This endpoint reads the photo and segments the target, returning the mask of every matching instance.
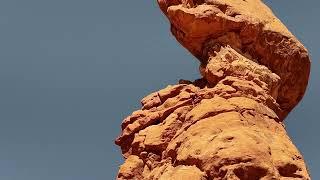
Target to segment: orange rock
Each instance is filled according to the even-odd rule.
[[[310,62],[307,50],[273,14],[271,10],[260,0],[185,0],[180,2],[168,0],[158,0],[159,4],[163,11],[167,16],[171,24],[171,30],[173,34],[181,44],[185,47],[203,63],[206,64],[210,56],[215,55],[214,51],[219,51],[221,46],[228,45],[240,53],[250,57],[249,59],[256,61],[265,66],[282,78],[279,93],[279,98],[278,102],[282,108],[289,112],[301,99],[305,91],[309,77],[310,67]]]
[[[222,180],[227,179],[234,180],[238,179],[243,180],[299,179],[306,180],[310,179],[305,163],[302,156],[287,135],[283,122],[285,117],[303,96],[307,84],[310,67],[310,63],[307,51],[303,46],[272,13],[260,0],[158,0],[161,9],[166,15],[172,25],[172,32],[179,42],[201,61],[200,70],[202,78],[193,82],[181,79],[178,85],[173,85],[147,96],[141,100],[142,108],[134,112],[123,121],[121,134],[116,140],[116,144],[120,146],[126,160],[119,170],[118,179],[183,180],[203,180],[207,179]]]
[[[131,179],[142,179],[142,173],[144,165],[144,162],[137,156],[129,156],[126,160],[124,164],[120,167],[118,177],[119,180]]]

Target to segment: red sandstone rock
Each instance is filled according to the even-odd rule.
[[[142,108],[125,119],[122,124],[122,132],[115,142],[120,146],[126,160],[119,170],[118,179],[182,180],[227,179],[253,180],[258,179],[266,180],[273,179],[297,179],[310,180],[303,158],[286,133],[283,121],[286,116],[303,96],[308,80],[310,64],[307,51],[301,44],[285,27],[260,0],[158,0],[160,7],[168,17],[172,26],[172,32],[179,42],[201,61],[200,72],[203,78],[192,82],[185,80],[180,80],[180,84],[171,86],[149,95],[141,100]]]
[[[281,84],[279,92],[278,102],[285,111],[289,112],[301,99],[304,93],[308,80],[310,68],[310,63],[307,50],[305,48],[272,13],[272,11],[259,0],[181,0],[177,1],[165,0],[159,0],[160,7],[166,13],[171,25],[171,29],[173,34],[181,44],[185,47],[203,63],[208,62],[208,56],[214,55],[214,51],[218,51],[221,46],[229,45],[234,49],[244,55],[250,57],[249,59],[256,61],[265,66],[281,77]]]

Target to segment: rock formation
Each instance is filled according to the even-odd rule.
[[[122,133],[116,140],[116,144],[120,146],[126,160],[119,170],[118,179],[183,180],[228,179],[232,180],[279,179],[283,180],[299,179],[310,180],[303,158],[288,136],[283,122],[288,113],[296,106],[303,96],[307,85],[310,68],[310,62],[307,50],[287,29],[260,0],[158,0],[159,5],[171,24],[171,30],[176,39],[200,61],[200,71],[202,78],[195,81],[181,80],[178,85],[171,85],[142,99],[142,108],[125,119],[122,124]]]

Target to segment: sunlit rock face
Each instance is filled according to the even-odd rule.
[[[285,180],[298,179],[310,179],[307,169],[302,156],[291,141],[286,132],[283,121],[287,115],[301,99],[307,86],[310,68],[310,62],[307,50],[303,46],[273,14],[271,10],[259,0],[158,0],[159,5],[171,24],[171,31],[178,41],[196,57],[200,62],[199,70],[202,77],[194,81],[182,80],[176,85],[171,85],[157,92],[152,93],[141,100],[142,107],[123,120],[121,134],[116,140],[116,144],[120,146],[126,160],[119,170],[117,179],[183,180],[212,179],[217,180],[230,179],[251,180],[260,179],[264,180],[275,179]]]

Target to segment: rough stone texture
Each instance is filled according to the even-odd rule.
[[[287,135],[283,121],[286,116],[302,97],[306,88],[310,69],[310,63],[307,51],[303,46],[272,13],[260,0],[158,0],[160,7],[170,21],[172,33],[183,46],[199,59],[202,78],[195,81],[181,80],[178,85],[173,85],[149,95],[141,100],[142,108],[132,113],[129,117],[125,118],[122,124],[122,132],[116,140],[116,144],[120,146],[126,160],[119,170],[118,179],[125,180],[133,179],[168,180],[200,180],[211,179],[218,180],[229,179],[233,180],[278,179],[284,180],[299,179],[308,180],[310,178],[302,156]]]
[[[257,61],[281,77],[281,87],[279,92],[278,102],[285,111],[289,111],[299,102],[303,95],[308,81],[310,67],[310,63],[307,51],[304,47],[273,14],[272,11],[259,0],[159,0],[160,7],[166,13],[171,24],[171,29],[173,34],[181,44],[185,47],[203,63],[207,63],[208,57],[214,55],[214,51],[218,51],[221,46],[229,45],[234,49],[253,60]]]

